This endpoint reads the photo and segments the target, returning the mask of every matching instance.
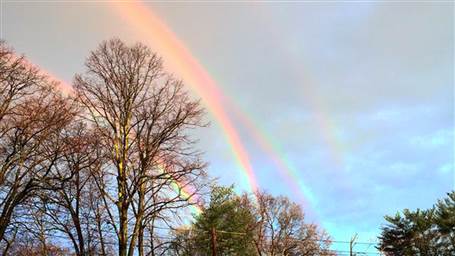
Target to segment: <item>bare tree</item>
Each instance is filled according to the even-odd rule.
[[[76,122],[67,128],[64,133],[64,143],[68,145],[57,165],[58,174],[62,177],[66,177],[71,175],[71,179],[66,180],[63,187],[57,190],[47,191],[41,193],[41,197],[42,205],[41,209],[47,216],[49,220],[48,223],[53,229],[65,235],[73,246],[76,255],[106,255],[107,248],[106,241],[110,235],[106,231],[107,215],[100,195],[94,180],[99,172],[105,158],[97,135],[87,125],[82,122]]]
[[[56,89],[57,83],[51,81],[46,77],[40,74],[36,68],[27,63],[23,57],[17,57],[12,50],[1,44],[0,49],[0,193],[0,241],[6,241],[5,235],[10,227],[13,235],[17,230],[14,225],[20,223],[20,216],[16,214],[18,208],[34,198],[39,191],[55,189],[61,186],[61,182],[68,177],[62,177],[56,174],[56,164],[61,157],[65,146],[61,140],[61,134],[64,128],[71,123],[74,118],[76,111],[71,101],[58,93]],[[12,221],[13,216],[19,218]]]
[[[266,193],[260,192],[256,194],[257,200],[257,204],[253,204],[253,208],[256,212],[256,234],[254,241],[258,255],[332,255],[328,249],[331,243],[328,236],[323,231],[319,231],[316,225],[312,224],[308,224],[304,222],[304,215],[302,209],[298,204],[291,202],[288,198],[280,196],[276,197]]]
[[[97,50],[91,53],[86,62],[86,74],[76,76],[75,85],[79,101],[86,107],[88,119],[97,130],[102,141],[102,146],[108,154],[108,161],[96,180],[118,241],[118,252],[121,256],[134,254],[135,248],[138,248],[139,255],[143,255],[145,228],[150,219],[167,209],[180,208],[188,203],[188,198],[183,197],[180,189],[175,190],[171,186],[178,184],[182,187],[194,182],[203,172],[204,164],[199,158],[199,152],[192,150],[192,142],[187,130],[204,125],[201,120],[203,112],[198,101],[192,100],[184,90],[182,83],[164,72],[161,60],[146,47],[140,44],[129,47],[119,40],[115,39],[101,44]]]

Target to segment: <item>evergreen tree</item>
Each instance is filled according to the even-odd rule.
[[[210,197],[210,202],[208,206],[201,215],[197,216],[194,226],[194,235],[195,247],[199,249],[202,255],[212,255],[212,239],[215,239],[217,255],[255,255],[252,237],[253,237],[253,231],[251,228],[254,222],[254,217],[247,207],[243,207],[241,198],[234,194],[233,187],[214,187]]]
[[[398,213],[393,217],[389,216],[385,216],[385,220],[389,223],[382,227],[382,232],[379,238],[380,242],[378,248],[387,255],[448,255],[455,255],[455,192],[451,192],[446,199],[438,201],[436,205],[430,209],[426,210],[420,210],[412,211],[405,209],[402,214]]]
[[[448,193],[448,197],[442,200],[438,200],[438,202],[435,207],[435,220],[438,231],[441,235],[441,238],[439,242],[442,247],[446,247],[447,251],[451,251],[453,256],[455,253],[455,191]]]

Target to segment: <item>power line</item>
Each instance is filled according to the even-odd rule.
[[[143,236],[147,239],[151,239],[156,238],[166,240],[170,240],[175,237],[170,234],[157,234],[151,235],[150,234]],[[324,242],[337,243],[348,244],[352,241],[333,240],[327,239],[323,239],[308,238],[301,240],[320,242]],[[220,230],[216,230],[216,233],[238,235],[243,236],[250,235],[244,232],[239,232]],[[351,252],[360,255],[383,255],[379,252],[363,251],[353,251]],[[69,240],[70,239],[65,232],[60,232],[65,235],[61,235],[55,234],[49,235],[50,240],[53,238]],[[339,254],[343,254],[350,255],[351,251],[338,250],[334,249],[327,249],[327,251],[333,252]],[[179,229],[167,227],[154,227],[161,230],[165,230],[174,231]],[[356,242],[356,244],[371,245],[375,245],[378,243],[370,242]],[[112,236],[110,237],[115,239],[117,233],[113,232],[106,231],[104,232]],[[117,244],[116,242],[111,240],[103,242],[108,245],[113,245]],[[221,236],[217,236],[215,240],[227,240]],[[205,230],[199,230],[201,231],[210,234],[210,232]],[[265,235],[264,237],[269,237],[270,239],[271,235]],[[182,229],[185,230],[191,230],[189,229]]]
[[[355,254],[359,254],[376,255],[383,255],[379,252],[375,252],[359,251],[353,251],[351,252]],[[328,250],[328,251],[337,253],[341,253],[349,255],[351,253],[350,251],[338,250]]]
[[[349,241],[336,240],[324,239],[309,238],[305,238],[301,240],[321,242],[339,243],[348,244],[351,242]],[[222,230],[218,230],[217,228],[216,232],[219,233],[229,234],[238,235],[250,235],[244,232],[237,232]],[[159,234],[161,235],[154,234],[153,237],[161,238],[162,239],[169,238],[173,238],[173,236],[171,235],[165,235]],[[154,228],[162,230],[166,230],[173,231],[179,230],[178,228],[160,227],[154,227]],[[371,245],[377,245],[377,243],[373,242],[355,242],[356,244]],[[210,233],[209,231],[205,230],[198,230],[206,233]],[[273,236],[269,235],[264,235],[264,237],[270,238]],[[106,232],[112,235],[117,235],[113,232]],[[150,238],[153,236],[147,236]],[[190,230],[188,229],[182,229],[185,230]]]

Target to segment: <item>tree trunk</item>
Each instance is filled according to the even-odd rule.
[[[104,239],[102,230],[102,226],[101,221],[102,223],[101,214],[99,211],[99,206],[98,204],[96,209],[97,211],[96,219],[97,217],[97,230],[99,234],[100,244],[101,248],[101,252],[103,256],[106,256],[106,252]]]
[[[126,256],[127,254],[128,233],[128,225],[127,220],[128,222],[127,215],[127,208],[125,202],[120,202],[119,213],[120,211],[119,218],[119,224],[120,222],[119,230],[119,256]]]
[[[140,227],[138,241],[138,255],[140,256],[144,256],[144,226],[143,223]]]

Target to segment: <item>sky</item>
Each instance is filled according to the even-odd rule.
[[[204,158],[209,164],[208,173],[225,185],[235,184],[238,191],[250,191],[254,182],[261,189],[276,195],[283,194],[303,205],[308,221],[318,223],[337,241],[346,241],[357,232],[361,241],[374,243],[384,221],[382,216],[404,209],[428,208],[455,187],[454,146],[454,2],[307,1],[295,2],[209,2],[205,1],[175,2],[151,1],[131,4],[108,1],[3,1],[1,6],[1,37],[19,52],[57,78],[70,83],[75,73],[83,72],[84,58],[104,40],[116,37],[129,43],[142,42],[161,55],[170,72],[183,79],[191,92],[206,105],[210,127],[195,131],[193,136],[199,140],[197,147],[204,152]],[[371,245],[358,245],[358,250],[375,252]],[[340,250],[347,249],[347,244],[335,243],[333,247]]]

